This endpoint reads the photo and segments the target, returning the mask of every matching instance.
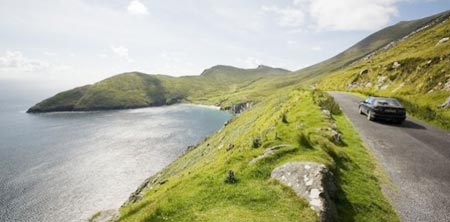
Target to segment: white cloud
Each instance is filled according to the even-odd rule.
[[[148,11],[146,6],[138,0],[134,0],[130,2],[127,8],[128,13],[132,14],[133,15],[144,15],[148,14]]]
[[[338,1],[334,0],[314,0],[309,3],[309,12],[311,17],[315,22],[319,30],[342,30],[346,31],[357,30],[363,30],[370,31],[378,29],[388,24],[390,18],[398,14],[398,10],[395,4],[402,0],[342,0]]]
[[[309,28],[320,30],[333,31],[351,31],[358,30],[371,31],[376,30],[388,24],[391,18],[398,15],[397,3],[408,0],[323,0],[293,0],[291,5],[284,8],[280,8],[276,6],[262,6],[261,9],[264,12],[272,12],[278,16],[278,24],[283,27]],[[306,23],[309,26],[303,27]],[[312,28],[309,24],[313,24]]]
[[[49,68],[50,64],[42,61],[30,59],[26,57],[19,51],[6,51],[5,54],[0,56],[0,70],[24,71],[27,72],[35,71]]]
[[[127,61],[128,62],[133,62],[133,58],[132,60],[129,55],[128,48],[127,48],[123,46],[112,46],[110,47],[112,51],[112,52],[120,58],[121,58]]]
[[[288,45],[293,46],[297,45],[299,43],[297,41],[293,40],[288,40],[287,43]]]
[[[313,51],[322,51],[322,47],[320,46],[315,46],[310,49]]]
[[[254,57],[248,56],[250,57],[242,58],[241,58],[237,60],[240,65],[239,66],[243,68],[254,68],[262,64],[262,63],[261,59]]]
[[[278,17],[278,24],[283,27],[297,27],[303,25],[305,19],[305,15],[303,11],[299,9],[293,8],[292,7],[284,8],[283,9],[276,6],[262,6],[261,9],[264,12],[270,12],[276,14]]]

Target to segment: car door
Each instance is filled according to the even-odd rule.
[[[368,113],[371,100],[369,98],[365,100],[364,99],[362,106],[362,111],[366,114]]]

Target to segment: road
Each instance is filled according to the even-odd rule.
[[[408,119],[401,125],[367,121],[366,116],[358,114],[358,103],[363,99],[350,94],[338,92],[329,92],[340,106],[345,115],[349,118],[353,125],[360,133],[365,143],[370,147],[382,164],[395,187],[386,192],[392,204],[399,214],[402,221],[421,221],[428,222],[437,221],[441,222],[450,221],[450,133],[416,120]]]

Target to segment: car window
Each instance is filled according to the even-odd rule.
[[[393,99],[378,99],[375,101],[375,105],[380,106],[400,106],[399,102],[397,100]]]

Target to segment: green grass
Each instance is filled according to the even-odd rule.
[[[241,93],[243,88],[250,88],[247,92],[253,99],[258,97],[254,95],[262,91],[250,91],[256,81],[259,83],[263,80],[286,75],[291,72],[285,70],[261,66],[255,69],[243,69],[226,66],[216,66],[206,70],[199,76],[194,76],[174,77],[162,75],[151,75],[135,72],[120,74],[91,85],[77,88],[60,93],[37,104],[28,111],[33,112],[72,111],[116,109],[121,109],[163,105],[176,103],[180,101],[207,104],[212,104],[222,106],[228,106],[237,101],[243,100],[245,96]],[[229,98],[225,95],[235,95],[235,97]]]
[[[339,185],[337,204],[340,221],[398,221],[397,216],[381,192],[379,180],[375,171],[375,162],[357,134],[342,114],[334,115],[335,121],[325,116],[318,105],[322,101],[334,102],[324,94],[291,87],[290,89],[278,92],[259,103],[253,108],[237,117],[228,125],[199,145],[182,156],[153,178],[154,182],[146,191],[142,200],[122,207],[120,221],[294,221],[318,221],[317,215],[309,207],[306,201],[298,197],[289,189],[270,179],[271,171],[276,167],[289,161],[314,161],[326,164],[333,170]],[[345,145],[338,146],[331,142],[327,130],[335,124],[343,134]],[[280,144],[285,145],[272,156],[267,157],[254,164],[248,164],[252,159],[262,154],[265,149]],[[224,182],[228,170],[234,170],[238,182],[230,185]],[[255,149],[252,142],[255,137],[261,138],[261,146]],[[225,151],[229,144],[234,144],[233,150]],[[163,185],[157,181],[166,181]]]
[[[446,88],[446,84],[450,86],[450,72],[448,64],[450,63],[450,43],[448,42],[438,45],[437,44],[440,39],[450,36],[450,22],[448,21],[417,33],[411,36],[388,50],[382,51],[367,60],[363,60],[336,72],[324,77],[318,82],[317,86],[322,89],[327,90],[334,90],[355,92],[366,95],[388,96],[397,98],[402,101],[410,115],[428,122],[445,129],[450,130],[450,109],[442,109],[438,107],[450,96],[450,87]],[[396,61],[402,66],[394,68],[393,65]],[[367,74],[360,75],[362,70],[368,70]]]
[[[101,212],[98,212],[96,213],[90,217],[88,221],[91,222],[95,221],[99,216],[100,218]]]

